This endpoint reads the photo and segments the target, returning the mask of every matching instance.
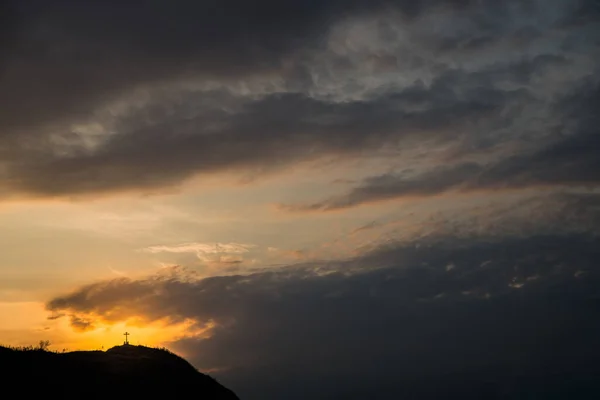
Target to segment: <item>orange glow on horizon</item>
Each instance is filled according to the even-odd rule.
[[[189,320],[178,323],[170,324],[165,321],[145,322],[142,317],[136,317],[115,323],[101,322],[95,321],[95,328],[84,331],[78,331],[72,327],[66,317],[54,320],[46,319],[50,314],[46,311],[43,303],[29,302],[25,303],[0,303],[0,321],[11,321],[11,330],[0,329],[0,345],[7,346],[35,346],[42,340],[48,340],[52,343],[49,348],[54,351],[99,350],[106,350],[112,347],[123,344],[125,339],[122,333],[129,331],[129,343],[133,345],[142,345],[150,347],[161,347],[173,341],[188,337],[207,337],[214,325],[209,323],[206,327],[198,328],[193,320]]]

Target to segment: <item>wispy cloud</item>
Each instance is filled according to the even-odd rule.
[[[174,245],[163,245],[149,246],[140,250],[144,252],[155,253],[196,253],[207,254],[230,253],[237,254],[246,253],[257,246],[252,244],[232,243],[209,243],[190,242]]]
[[[246,262],[244,255],[254,250],[257,246],[252,244],[234,243],[211,243],[190,242],[174,245],[162,245],[150,246],[142,249],[139,251],[155,254],[167,253],[178,254],[193,254],[206,266],[210,268],[217,268],[217,270],[222,272],[221,268],[235,269],[240,265]]]

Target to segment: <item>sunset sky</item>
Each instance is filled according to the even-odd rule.
[[[311,390],[363,390],[393,382],[399,371],[417,376],[547,356],[562,360],[599,355],[600,295],[600,3],[596,0],[219,0],[137,1],[9,0],[0,4],[0,345],[28,345],[50,339],[52,350],[108,348],[121,343],[126,329],[132,343],[168,347],[233,389],[242,399],[313,399]]]

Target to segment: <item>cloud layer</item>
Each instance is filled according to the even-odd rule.
[[[74,326],[82,329],[96,321],[115,322],[131,317],[178,322],[191,319],[200,327],[212,326],[208,335],[181,340],[170,345],[187,354],[198,368],[215,371],[218,378],[248,398],[302,398],[354,392],[370,392],[378,398],[407,390],[413,383],[430,376],[443,388],[451,384],[440,377],[489,368],[499,373],[493,379],[502,380],[507,371],[528,376],[543,361],[545,368],[567,368],[599,356],[595,341],[600,329],[596,320],[599,278],[595,266],[599,258],[597,238],[585,236],[543,236],[495,241],[434,242],[417,247],[399,245],[381,249],[349,261],[291,266],[280,270],[241,276],[218,277],[196,280],[177,273],[137,280],[123,279],[93,284],[48,302],[49,311],[71,315]],[[469,383],[454,381],[456,394],[469,394]],[[511,382],[499,382],[496,389],[507,390]],[[427,385],[415,385],[423,393]]]
[[[136,279],[124,278],[92,283],[51,299],[46,305],[53,318],[68,317],[73,328],[82,331],[129,320],[170,324],[187,323],[190,331],[168,345],[187,356],[196,367],[210,372],[247,399],[312,398],[394,398],[398,396],[479,398],[498,392],[513,397],[532,392],[544,397],[557,392],[569,393],[587,387],[597,393],[595,360],[600,354],[596,341],[600,328],[597,320],[600,277],[596,266],[600,257],[598,195],[586,193],[531,199],[499,209],[488,209],[464,216],[444,217],[426,227],[427,231],[407,239],[402,232],[388,232],[397,240],[378,243],[360,250],[355,257],[325,261],[313,261],[233,275],[204,278],[185,268],[164,269],[160,274]],[[172,248],[196,249],[201,243]],[[376,223],[363,229],[377,229]]]
[[[424,193],[451,188],[483,174],[481,185],[504,185],[504,180],[516,180],[520,186],[548,182],[556,169],[553,157],[560,163],[581,157],[577,147],[568,154],[554,154],[552,145],[561,146],[559,135],[569,143],[594,143],[593,130],[598,81],[596,11],[593,1],[452,1],[327,1],[292,4],[263,0],[250,6],[239,1],[213,2],[138,2],[124,7],[112,2],[31,1],[7,3],[6,39],[2,46],[0,144],[3,195],[54,196],[169,187],[199,173],[242,170],[269,171],[303,160],[324,157],[376,156],[391,151],[408,151],[416,146],[452,147],[456,165],[441,175],[434,170],[414,179],[444,180],[439,189],[394,176],[388,193]],[[347,203],[370,201],[374,189],[368,183],[348,195]],[[491,165],[470,164],[483,150],[499,161]],[[578,169],[595,167],[583,163],[557,181],[578,181]],[[536,170],[533,177],[522,176],[531,163]],[[594,156],[590,147],[582,147],[584,159]],[[584,108],[569,107],[590,97]],[[322,208],[342,206],[325,202]],[[578,94],[583,86],[589,94]]]

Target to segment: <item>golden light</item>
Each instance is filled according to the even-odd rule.
[[[69,318],[65,317],[52,320],[48,320],[49,315],[43,303],[29,302],[27,303],[0,303],[0,326],[11,326],[10,330],[0,329],[0,345],[21,346],[36,345],[41,340],[47,340],[51,342],[50,349],[55,351],[94,350],[106,350],[114,346],[123,344],[125,339],[123,335],[126,331],[130,333],[129,340],[130,344],[158,347],[182,338],[208,336],[214,325],[208,324],[204,326],[196,324],[194,320],[187,320],[177,323],[171,323],[167,320],[150,322],[141,317],[134,317],[114,323],[105,322],[91,317],[95,328],[83,331],[75,329],[70,325]]]

